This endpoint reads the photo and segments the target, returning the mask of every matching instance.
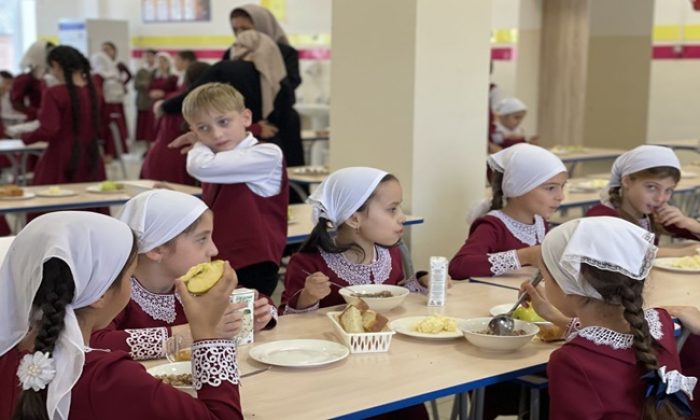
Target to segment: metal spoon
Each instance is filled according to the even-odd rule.
[[[514,321],[512,317],[513,312],[524,302],[528,295],[527,293],[522,293],[513,307],[506,313],[495,316],[489,321],[488,329],[493,335],[511,336],[514,329]],[[539,271],[538,271],[531,281],[531,284],[534,288],[543,278]]]

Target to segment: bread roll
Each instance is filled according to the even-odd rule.
[[[363,323],[363,319],[361,311],[356,307],[349,304],[341,314],[339,318],[341,325],[346,332],[351,333],[364,333]]]
[[[372,310],[366,310],[362,315],[362,319],[363,327],[366,332],[378,332],[382,330],[387,323],[388,319],[382,315]]]

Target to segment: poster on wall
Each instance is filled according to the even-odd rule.
[[[186,22],[209,21],[211,16],[211,0],[141,0],[142,4],[142,22],[149,23],[176,22]]]

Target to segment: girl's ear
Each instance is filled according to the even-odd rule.
[[[349,219],[347,219],[344,223],[354,230],[359,229],[361,223],[360,216],[358,212],[356,212],[351,215]]]
[[[626,175],[621,178],[621,183],[624,188],[629,188],[632,182],[632,181],[629,176],[630,175]]]
[[[145,253],[144,254],[147,258],[153,262],[160,263],[161,261],[164,257],[166,253],[166,249],[162,246],[158,246],[152,250]]]

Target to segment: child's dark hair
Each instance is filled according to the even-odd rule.
[[[90,175],[94,175],[98,169],[100,122],[99,102],[94,84],[90,75],[90,63],[84,55],[74,48],[69,46],[59,46],[52,49],[49,53],[47,59],[49,67],[53,61],[60,66],[64,74],[65,84],[69,95],[71,106],[71,126],[73,138],[70,160],[65,175],[68,180],[72,181],[79,164],[81,150],[80,137],[80,107],[78,93],[73,80],[73,73],[80,73],[86,81],[90,97],[92,130],[94,138],[90,140],[87,152]]]
[[[158,52],[154,49],[146,49],[145,52],[146,53],[154,55],[158,54],[156,53]]]
[[[503,178],[504,176],[502,172],[496,171],[492,171],[491,179],[490,184],[491,182],[492,196],[491,205],[489,210],[501,210],[504,206],[504,198],[502,186]]]
[[[196,61],[189,66],[185,72],[184,80],[184,84],[189,87],[201,77],[204,73],[207,70],[212,66],[208,63]]]
[[[55,257],[46,261],[43,265],[42,281],[33,301],[33,306],[42,311],[42,317],[39,323],[37,335],[34,342],[34,352],[42,352],[52,354],[59,336],[64,329],[65,311],[66,306],[73,300],[75,291],[74,279],[68,265],[61,259]],[[36,391],[29,389],[21,392],[14,410],[13,420],[49,420],[46,405],[47,389]],[[136,238],[133,234],[132,248],[126,263],[112,284],[110,288],[118,287],[125,272],[137,256],[137,243]]]
[[[195,53],[191,50],[180,50],[175,54],[183,60],[190,61],[188,62],[193,62],[197,61],[197,58]]]
[[[356,249],[362,253],[362,249],[356,244],[342,245],[338,245],[328,230],[331,223],[327,218],[320,217],[318,222],[314,227],[308,238],[300,247],[299,252],[310,253],[317,253],[320,249],[327,253],[333,253],[335,254],[344,252],[350,249]],[[376,188],[367,199],[355,212],[361,212],[367,210],[369,203],[375,195]],[[383,183],[391,181],[397,181],[397,178],[391,174],[387,174],[381,180],[377,187]]]
[[[629,175],[630,179],[634,180],[640,178],[649,178],[658,179],[671,177],[677,184],[682,176],[680,170],[674,167],[666,166],[661,166],[643,170]],[[638,226],[640,221],[627,212],[622,207],[623,199],[621,191],[621,187],[611,187],[608,192],[610,202],[622,218]],[[655,222],[653,214],[650,214],[649,217],[653,231],[657,235],[667,232],[662,226]]]
[[[248,12],[241,8],[234,8],[230,13],[229,21],[236,17],[241,17],[246,18],[252,21],[252,17]]]
[[[644,315],[642,294],[645,281],[631,278],[619,273],[600,269],[582,262],[581,267],[581,276],[600,293],[604,302],[614,305],[621,305],[624,309],[623,316],[629,325],[633,340],[632,347],[635,353],[637,364],[642,374],[649,372],[655,372],[659,367],[655,349],[656,345],[650,333],[649,326]],[[657,402],[656,395],[652,395],[644,400],[642,408],[642,419],[646,420],[667,419],[678,419],[683,418],[668,398]]]
[[[0,78],[5,79],[13,79],[13,76],[9,71],[3,70],[1,71],[0,72]]]

